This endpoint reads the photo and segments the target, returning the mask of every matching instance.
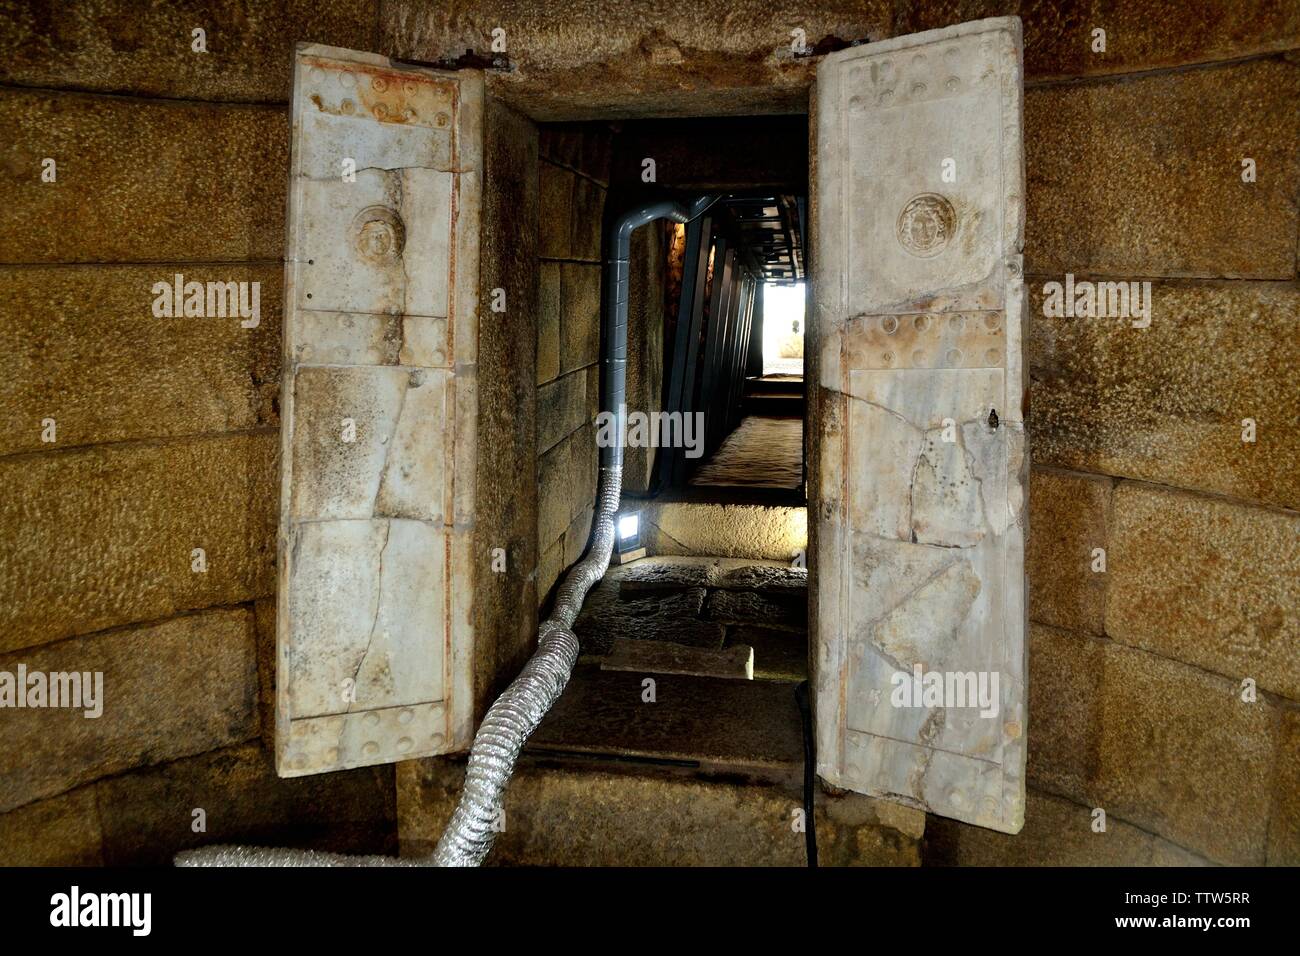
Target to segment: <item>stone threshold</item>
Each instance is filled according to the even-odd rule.
[[[804,760],[801,723],[792,683],[603,670],[597,660],[580,662],[563,694],[528,742],[524,752],[534,755],[575,755],[670,763],[712,772],[738,773],[755,779],[788,780],[801,774]]]

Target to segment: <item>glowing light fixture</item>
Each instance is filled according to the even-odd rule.
[[[639,528],[639,512],[628,512],[618,515],[616,521],[617,540],[616,551],[616,556],[618,563],[622,564],[630,562],[646,556],[646,550],[641,544]]]
[[[618,520],[618,532],[620,541],[635,540],[639,535],[639,515],[635,513],[620,516]]]

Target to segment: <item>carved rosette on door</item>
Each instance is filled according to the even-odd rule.
[[[463,749],[470,741],[471,551],[474,465],[478,210],[480,201],[481,77],[400,66],[370,54],[304,44],[297,52],[286,283],[277,691],[277,766],[282,775],[308,774]]]
[[[1021,829],[1024,807],[1026,444],[1022,417],[1024,296],[1021,275],[1023,201],[1021,37],[1019,19],[999,17],[830,54],[819,68],[816,93],[815,318],[819,341],[816,518],[817,567],[816,652],[818,771],[834,785],[902,800],[933,812],[1009,832]]]

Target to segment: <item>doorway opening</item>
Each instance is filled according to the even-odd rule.
[[[695,488],[756,488],[799,493],[803,480],[803,425],[806,407],[803,372],[804,282],[767,282],[760,286],[762,325],[750,334],[759,337],[760,361],[744,381],[739,422],[708,459],[702,462],[689,480]]]
[[[762,343],[763,377],[784,378],[802,378],[804,369],[804,330],[806,315],[806,294],[803,282],[768,282],[762,287],[763,309],[765,320]]]
[[[589,594],[574,628],[583,650],[569,687],[528,744],[533,752],[666,761],[788,778],[804,763],[802,725],[794,690],[808,675],[806,531],[803,346],[807,268],[807,116],[795,115],[543,125],[543,154],[582,168],[570,217],[591,216],[591,196],[602,177],[608,184],[602,215],[604,233],[627,210],[667,198],[688,205],[703,195],[715,198],[704,214],[684,225],[658,220],[633,233],[629,271],[627,378],[628,444],[625,448],[620,522],[647,556],[614,566]],[[636,414],[673,423],[648,443],[631,429]],[[646,678],[659,686],[655,707],[645,707]],[[607,177],[589,158],[608,156]],[[586,266],[561,262],[564,278]],[[584,234],[583,223],[569,219],[570,235]],[[555,228],[544,214],[541,229]]]
[[[673,340],[666,356],[666,411],[695,416],[704,426],[701,447],[661,451],[659,463],[660,493],[709,497],[721,503],[754,491],[793,503],[801,501],[803,485],[803,422],[805,415],[803,364],[806,198],[798,192],[770,191],[724,194],[706,217],[685,227],[678,302],[670,303]]]

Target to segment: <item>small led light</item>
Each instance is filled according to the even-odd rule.
[[[640,559],[646,556],[646,549],[640,540],[639,531],[639,513],[635,512],[620,514],[616,519],[617,545],[613,550],[611,560],[618,564],[623,564]]]

